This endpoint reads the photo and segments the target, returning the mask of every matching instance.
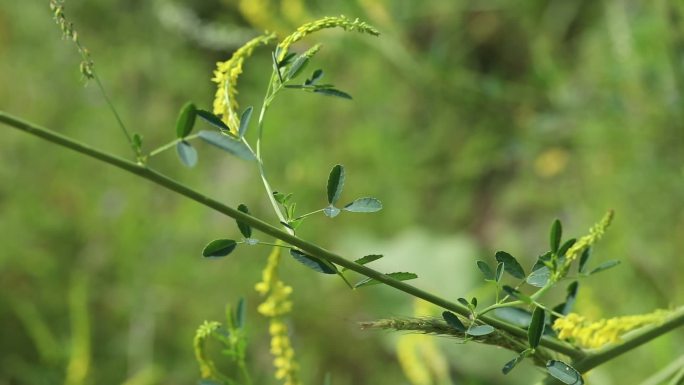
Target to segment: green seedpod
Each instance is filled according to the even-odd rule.
[[[179,158],[184,165],[188,167],[194,167],[198,160],[198,155],[196,149],[188,142],[183,140],[183,141],[178,142],[176,146],[177,154]]]
[[[350,212],[368,213],[380,211],[383,207],[381,201],[375,198],[369,197],[365,197],[363,198],[359,198],[349,203],[343,207],[343,210]]]
[[[408,272],[396,272],[392,273],[385,274],[385,275],[396,280],[401,281],[405,281],[415,279],[419,277],[416,274]],[[382,282],[372,278],[365,278],[354,285],[354,288],[358,288],[368,286],[379,284]]]
[[[237,245],[236,241],[228,239],[216,239],[207,244],[203,250],[201,254],[205,257],[223,257],[228,255],[235,249]]]
[[[250,226],[243,222],[239,221],[236,220],[237,225],[242,235],[247,239],[251,238],[252,232],[252,230]],[[248,208],[245,204],[241,204],[238,206],[238,210],[246,214],[249,214]]]
[[[485,262],[479,259],[476,263],[478,268],[482,273],[484,276],[485,280],[490,281],[491,281],[495,280],[495,276],[494,273],[489,265]]]
[[[531,348],[534,349],[538,346],[544,331],[545,323],[545,311],[540,307],[536,307],[532,315],[532,317],[528,331],[528,341]]]
[[[550,234],[550,248],[553,253],[557,253],[559,249],[562,236],[562,226],[560,220],[556,219],[553,223],[551,227]]]
[[[583,385],[584,382],[580,373],[575,369],[571,366],[561,361],[555,360],[549,360],[546,364],[546,368],[548,373],[552,376],[565,384],[572,385]]]
[[[504,251],[498,251],[495,255],[496,260],[499,262],[503,262],[505,271],[515,278],[521,279],[525,279],[526,275],[522,267],[514,257],[510,254]]]
[[[290,253],[293,258],[304,265],[317,272],[325,274],[337,274],[338,271],[335,265],[328,261],[311,256],[304,253],[298,250],[294,249],[290,249]]]
[[[345,178],[345,171],[343,165],[337,164],[331,169],[328,180],[327,185],[327,196],[329,204],[334,205],[338,201],[344,186]]]
[[[459,331],[464,332],[467,330],[467,329],[460,320],[457,315],[449,311],[445,311],[441,314],[446,323],[451,327]]]
[[[196,117],[197,113],[197,109],[194,103],[188,102],[180,109],[178,117],[176,123],[176,132],[177,138],[182,139],[189,135],[192,131],[195,124]]]

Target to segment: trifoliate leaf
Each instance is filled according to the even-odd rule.
[[[560,381],[566,384],[571,385],[583,385],[584,382],[579,372],[569,365],[561,361],[553,360],[549,360],[546,364],[546,368],[549,374]]]
[[[375,198],[369,197],[359,198],[348,204],[343,207],[343,210],[351,212],[367,213],[376,212],[382,209],[382,205],[381,201]]]
[[[495,255],[496,260],[499,262],[503,262],[505,271],[514,277],[520,279],[524,279],[526,275],[523,268],[513,256],[508,253],[504,251],[498,251]]]
[[[445,311],[441,314],[446,323],[451,327],[459,331],[464,332],[467,330],[467,329],[460,320],[455,314],[449,311]]]
[[[345,171],[343,165],[337,164],[331,169],[328,180],[327,187],[327,195],[329,204],[334,205],[338,201],[344,186],[345,178]]]
[[[252,115],[253,110],[253,106],[250,106],[245,109],[240,118],[240,123],[239,127],[238,134],[240,138],[244,137],[245,134],[248,128],[249,123]]]
[[[323,212],[327,217],[332,218],[336,217],[341,211],[340,209],[332,205],[329,205],[329,206],[323,209]]]
[[[487,335],[495,331],[495,328],[489,325],[477,325],[479,326],[474,326],[467,330],[466,334],[473,336],[482,336]]]
[[[192,103],[188,101],[182,108],[179,113],[176,124],[176,130],[177,138],[182,139],[189,135],[192,131],[195,123],[197,107]]]
[[[553,223],[551,227],[550,234],[550,248],[553,253],[557,253],[559,249],[562,236],[562,226],[560,220],[556,219]]]
[[[305,254],[300,251],[295,249],[291,249],[290,252],[291,256],[299,262],[317,272],[327,274],[337,274],[338,271],[335,265],[325,260]]]
[[[399,281],[405,281],[415,279],[419,277],[416,274],[407,272],[395,272],[393,273],[389,273],[385,275]],[[369,286],[382,283],[376,279],[370,278],[365,278],[354,285],[354,288]]]
[[[236,241],[228,239],[216,239],[207,244],[203,250],[201,254],[205,257],[223,257],[228,255],[235,249],[237,245]]]
[[[534,349],[538,346],[544,331],[545,321],[545,311],[540,307],[536,307],[532,315],[532,319],[528,331],[528,341],[531,348]]]
[[[482,273],[484,276],[485,280],[490,281],[494,280],[495,276],[494,277],[494,273],[491,268],[486,262],[479,260],[475,263],[477,263],[478,268]]]
[[[252,232],[252,230],[250,226],[243,222],[239,221],[236,220],[237,224],[238,227],[242,235],[247,239],[251,238]],[[238,210],[246,214],[250,214],[249,213],[247,206],[243,204],[238,205]]]
[[[188,167],[194,167],[198,160],[198,156],[197,151],[192,146],[189,142],[183,141],[179,141],[176,146],[177,153],[179,158],[184,165]]]
[[[205,130],[199,132],[199,137],[206,142],[240,158],[251,161],[255,159],[253,154],[249,149],[242,141],[236,140],[226,135],[213,131],[203,131]]]

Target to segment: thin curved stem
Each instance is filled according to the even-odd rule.
[[[0,111],[0,122],[46,140],[109,164],[141,177],[246,224],[266,234],[274,237],[302,250],[311,255],[328,261],[383,283],[398,290],[427,301],[443,308],[467,317],[471,313],[467,307],[450,301],[401,281],[399,281],[366,266],[358,264],[328,250],[279,229],[259,219],[228,206],[162,174],[143,165],[137,164],[81,143],[45,128],[33,124]],[[547,337],[543,337],[540,345],[577,360],[584,358],[585,353],[564,342]],[[502,320],[482,315],[479,320],[518,337],[525,338],[527,334],[525,330]]]

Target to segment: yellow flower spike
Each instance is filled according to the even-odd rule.
[[[589,322],[583,317],[575,313],[571,313],[563,317],[556,320],[553,325],[553,329],[557,332],[560,339],[567,340],[578,346],[590,349],[599,348],[607,344],[619,342],[622,335],[630,331],[643,326],[660,323],[666,318],[669,313],[664,310],[657,310],[651,313],[640,315],[626,316],[600,320],[595,322]]]
[[[282,60],[287,53],[291,45],[312,33],[325,29],[340,27],[346,31],[356,31],[373,35],[378,36],[379,32],[373,27],[358,19],[352,20],[342,15],[338,17],[327,17],[302,25],[293,33],[285,38],[278,46],[278,60]]]
[[[275,376],[276,380],[282,380],[284,385],[301,385],[298,375],[299,366],[295,359],[295,353],[290,341],[288,328],[282,317],[292,311],[292,302],[288,299],[293,289],[279,279],[277,272],[280,259],[280,247],[274,247],[268,258],[267,264],[262,272],[262,281],[256,284],[255,288],[265,299],[257,308],[259,313],[270,319],[269,332],[271,336],[270,351],[274,358]]]
[[[239,76],[242,72],[243,61],[250,56],[255,48],[261,45],[266,45],[275,39],[275,34],[271,33],[259,36],[251,40],[234,52],[230,59],[224,62],[217,62],[217,68],[214,72],[214,76],[211,80],[217,84],[217,88],[213,104],[213,113],[221,118],[224,123],[228,126],[233,133],[236,133],[239,126],[239,117],[237,111],[239,107],[237,100],[237,81]]]
[[[589,247],[590,247],[602,237],[612,221],[614,215],[614,211],[610,209],[604,216],[599,223],[595,224],[590,230],[588,235],[582,237],[570,247],[566,253],[566,266],[576,259]]]
[[[216,373],[216,369],[213,361],[209,359],[205,351],[205,342],[214,332],[220,328],[220,323],[204,321],[204,322],[197,330],[193,342],[194,352],[200,367],[200,374],[202,379],[207,379],[215,377]]]

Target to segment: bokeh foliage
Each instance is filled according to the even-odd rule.
[[[282,35],[315,16],[341,14],[366,19],[383,32],[379,39],[359,39],[330,31],[318,37],[324,45],[316,59],[337,84],[355,98],[350,102],[297,93],[272,105],[266,129],[265,160],[276,189],[294,193],[304,210],[325,204],[325,181],[331,166],[342,162],[355,180],[346,193],[352,196],[367,193],[382,199],[385,208],[380,215],[314,219],[321,225],[303,227],[301,235],[355,258],[368,251],[386,254],[384,262],[400,268],[420,267],[418,285],[455,298],[477,290],[475,260],[503,247],[530,264],[545,247],[545,233],[552,218],[561,217],[568,232],[578,234],[610,207],[617,212],[612,229],[595,251],[595,258],[624,260],[608,280],[592,279],[584,285],[578,310],[595,317],[644,312],[684,302],[681,251],[684,246],[684,4],[673,1],[604,0],[600,1],[399,1],[365,0],[338,2],[285,0],[129,1],[98,0],[66,3],[104,83],[127,124],[143,136],[148,147],[172,140],[178,109],[189,99],[202,108],[210,107],[214,86],[209,80],[215,63],[264,28]],[[0,384],[97,383],[188,383],[198,378],[191,345],[195,327],[206,319],[221,319],[224,305],[244,295],[251,306],[258,302],[253,288],[268,253],[247,250],[222,261],[203,261],[199,252],[208,239],[237,232],[232,221],[122,173],[15,132],[6,131],[0,147]],[[47,5],[40,2],[6,2],[0,9],[0,104],[3,109],[122,155],[128,151],[104,102],[93,88],[79,84],[78,57],[71,46],[61,41]],[[356,330],[355,321],[411,312],[409,298],[380,287],[352,293],[337,280],[318,277],[295,263],[285,265],[281,275],[294,287],[295,310],[292,325],[305,383],[321,383],[325,371],[331,371],[335,385],[406,382],[397,364],[390,337]],[[256,175],[246,164],[204,146],[196,169],[180,167],[171,152],[154,160],[154,166],[234,206],[244,201],[257,216],[271,217]],[[679,331],[592,373],[600,383],[624,383],[645,377],[683,353]],[[486,348],[453,346],[442,340],[454,378],[474,385],[502,381],[501,374],[476,358],[481,354],[497,354]],[[242,106],[258,104],[270,70],[269,54],[264,49],[248,62],[240,85]],[[269,383],[268,333],[253,309],[250,318],[251,364],[263,374],[257,383]],[[628,376],[617,368],[632,361],[640,363]]]

